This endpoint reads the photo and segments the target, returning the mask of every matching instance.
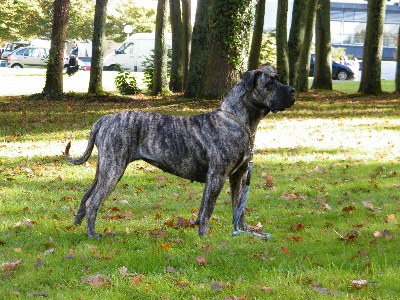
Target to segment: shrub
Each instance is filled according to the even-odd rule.
[[[124,95],[130,95],[138,93],[142,91],[137,87],[136,77],[130,73],[123,71],[119,66],[118,71],[119,69],[118,74],[115,79],[115,84],[120,93]]]

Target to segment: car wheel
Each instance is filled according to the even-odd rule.
[[[343,70],[340,70],[337,74],[337,79],[340,80],[346,80],[348,79],[348,75],[347,71]]]
[[[18,64],[14,64],[14,66],[13,64],[11,68],[20,69],[24,68],[21,66],[23,65]]]
[[[115,66],[116,65],[111,65],[106,69],[109,71],[116,71],[117,70]]]

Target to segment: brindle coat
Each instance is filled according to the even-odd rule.
[[[217,199],[225,182],[229,178],[231,189],[232,205],[234,218],[239,207],[244,190],[250,153],[258,123],[269,112],[283,111],[293,105],[295,100],[294,88],[281,84],[276,78],[261,70],[246,72],[239,83],[226,96],[219,109],[208,113],[187,117],[128,111],[104,116],[93,125],[85,153],[79,158],[74,158],[69,155],[70,143],[66,146],[65,155],[71,164],[83,164],[90,156],[95,144],[98,149],[98,160],[97,169],[93,184],[83,197],[75,221],[76,226],[81,223],[86,214],[87,220],[87,236],[100,238],[102,236],[94,231],[96,218],[100,206],[119,181],[130,162],[141,159],[165,171],[190,180],[206,183],[196,223],[199,227],[199,235],[208,235],[209,221]],[[243,213],[239,222],[239,227],[245,230],[247,226]]]

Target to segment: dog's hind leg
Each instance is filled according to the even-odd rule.
[[[96,177],[92,185],[82,198],[78,211],[76,214],[75,220],[74,223],[76,226],[81,224],[86,214],[86,203],[92,192],[95,186],[97,181],[97,177]]]
[[[96,176],[93,185],[90,189],[87,194],[88,196],[85,203],[81,203],[81,205],[85,205],[85,208],[80,208],[78,212],[82,212],[86,209],[87,227],[86,232],[88,237],[101,238],[101,234],[95,233],[95,224],[98,211],[101,205],[104,201],[111,193],[122,176],[126,168],[127,164],[126,162],[118,162],[114,161],[110,163],[109,161],[104,165],[99,161]],[[78,213],[77,217],[78,220]]]

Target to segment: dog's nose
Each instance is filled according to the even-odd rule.
[[[295,88],[289,86],[288,89],[289,94],[294,95],[295,93]]]

